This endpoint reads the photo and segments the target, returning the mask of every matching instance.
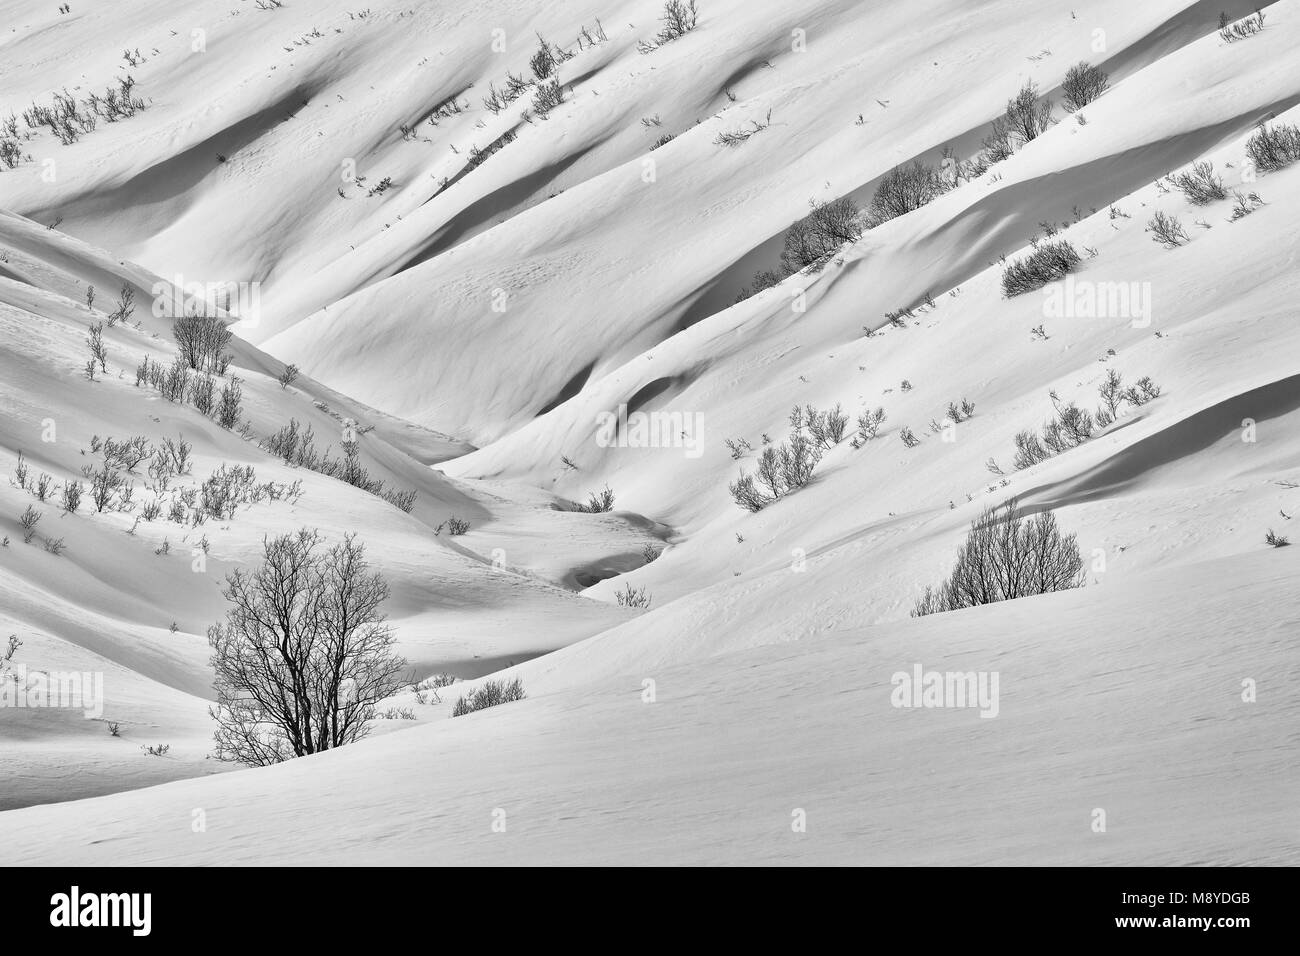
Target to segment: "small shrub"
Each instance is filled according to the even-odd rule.
[[[660,18],[663,25],[655,38],[659,45],[670,42],[683,36],[694,29],[697,23],[697,9],[696,0],[667,0]]]
[[[1277,535],[1270,529],[1266,535],[1266,543],[1274,547],[1283,547],[1289,545],[1289,541],[1287,537]]]
[[[530,68],[539,82],[550,78],[556,65],[556,57],[550,44],[538,33],[539,47],[530,59]]]
[[[170,744],[160,744],[158,745],[141,745],[142,752],[147,755],[160,757],[166,755],[170,749]]]
[[[1261,123],[1257,130],[1248,140],[1246,146],[1247,155],[1253,164],[1259,171],[1266,172],[1276,171],[1300,159],[1300,126],[1283,124],[1276,124],[1270,128],[1266,123]]]
[[[83,487],[79,481],[65,481],[62,490],[62,504],[63,508],[66,513],[75,514],[80,503]]]
[[[7,640],[3,653],[0,653],[0,682],[3,682],[11,676],[12,664],[12,660],[18,648],[22,646],[22,642],[14,635],[10,635]]]
[[[237,425],[241,411],[242,388],[239,380],[233,376],[224,384],[216,407],[217,419],[219,425],[224,428],[231,429]]]
[[[1234,203],[1231,217],[1231,221],[1237,221],[1254,212],[1258,206],[1262,205],[1263,201],[1256,192],[1252,192],[1247,195],[1234,190],[1233,193]]]
[[[1146,231],[1151,233],[1154,241],[1171,248],[1177,247],[1189,240],[1188,236],[1177,218],[1157,210],[1147,225]]]
[[[1067,111],[1075,112],[1100,97],[1109,86],[1108,75],[1099,67],[1091,65],[1085,61],[1081,61],[1068,69],[1062,84],[1063,104]]]
[[[35,533],[35,528],[42,516],[41,512],[37,511],[29,504],[19,518],[19,523],[23,533],[23,540],[25,544],[29,544]]]
[[[715,145],[723,146],[728,148],[740,146],[755,134],[769,128],[771,121],[771,111],[769,110],[764,121],[751,120],[749,126],[736,129],[719,132],[713,141]]]
[[[134,312],[133,302],[135,293],[132,288],[124,284],[120,291],[117,306],[108,317],[108,323],[110,327],[116,324],[126,322]]]
[[[960,423],[967,420],[973,415],[975,405],[964,398],[959,406],[956,402],[949,402],[947,408],[947,417],[954,423]]]
[[[33,485],[32,491],[38,500],[43,503],[49,498],[53,490],[53,478],[49,474],[42,472]]]
[[[44,549],[48,552],[56,556],[60,556],[65,548],[64,538],[58,538],[56,539],[46,539],[44,543]]]
[[[613,510],[615,498],[614,492],[607,485],[599,492],[592,492],[586,504],[577,504],[573,510],[585,513],[605,513]]]
[[[277,380],[283,389],[287,389],[299,376],[299,370],[296,365],[288,364],[277,378]]]
[[[752,451],[752,446],[747,439],[742,438],[738,439],[729,439],[724,439],[724,443],[728,448],[730,455],[733,460],[737,460],[743,457],[747,452]]]
[[[653,562],[659,558],[662,553],[662,549],[650,544],[643,545],[641,554],[644,561],[648,564]]]
[[[1051,102],[1044,100],[1039,102],[1036,84],[1032,81],[1027,81],[1014,98],[1008,101],[1004,113],[1004,118],[1010,131],[1023,142],[1031,141],[1051,127]]]
[[[1025,259],[1011,261],[1005,268],[1002,278],[1003,293],[1009,298],[1041,288],[1047,284],[1062,278],[1081,261],[1081,257],[1070,242],[1064,239],[1037,244]]]
[[[557,74],[553,79],[539,85],[534,95],[532,106],[534,113],[540,118],[545,119],[551,110],[562,104],[564,100],[564,91]]]
[[[116,722],[111,722],[106,726],[111,736],[116,738],[120,737],[120,725]]]
[[[1166,178],[1169,185],[1180,190],[1192,205],[1206,205],[1212,202],[1225,199],[1227,195],[1221,178],[1215,173],[1213,163],[1206,161],[1194,163],[1190,170]]]
[[[649,608],[651,601],[651,596],[647,594],[645,588],[634,589],[628,582],[624,590],[615,594],[618,606],[645,609]]]

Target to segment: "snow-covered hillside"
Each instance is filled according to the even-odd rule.
[[[389,3],[124,0],[61,12],[26,0],[0,0],[0,148],[0,271],[0,650],[16,634],[15,666],[103,675],[103,708],[0,706],[0,862],[1125,863],[1296,863],[1298,549],[1266,545],[1300,514],[1300,163],[1258,170],[1247,145],[1261,128],[1300,124],[1300,0],[1267,4],[1261,28],[1229,43],[1218,24],[1253,15],[1253,2],[996,0],[699,0],[695,29],[657,44],[663,0]],[[212,759],[210,626],[225,614],[224,578],[261,560],[264,539],[306,527],[334,542],[355,533],[392,590],[384,608],[414,682],[446,673],[467,684],[393,697],[370,740],[268,769],[239,769]],[[1012,497],[1076,535],[1087,579],[1080,589],[911,619],[914,602],[946,574],[973,518]],[[778,269],[788,228],[817,204],[849,198],[864,211],[889,171],[915,160],[944,171],[945,149],[962,164],[931,202],[867,229],[824,262],[753,293],[756,272]],[[198,283],[236,334],[218,389],[238,379],[239,411],[227,425],[148,380],[176,354],[166,301]],[[805,485],[752,513],[728,489],[787,436],[792,405],[851,416]],[[145,462],[124,472],[135,499],[66,511],[60,491],[100,467],[105,439],[189,442],[190,466],[161,484]],[[1111,373],[1155,386],[1071,449],[1017,469],[1015,439],[1073,403],[1094,410]],[[997,716],[891,707],[891,680],[914,668],[1001,675]],[[991,124],[1028,81],[1053,105],[1050,124],[1004,159],[971,171]],[[292,421],[337,455],[348,441],[388,498],[277,456],[273,437]],[[25,110],[122,89],[139,104],[67,137],[24,123]],[[1009,299],[1002,274],[1051,239],[1080,253],[1066,278]],[[451,720],[454,700],[485,677],[522,679],[527,699]],[[1063,108],[1062,81],[1080,60],[1107,71],[1110,88],[1077,112]],[[531,64],[541,37],[558,47],[559,104],[541,110]],[[207,517],[193,502],[233,468],[251,468],[232,512]],[[1164,177],[1212,162],[1226,195],[1197,205]],[[873,438],[855,437],[854,417],[879,406],[887,415]],[[1182,222],[1178,244],[1152,241],[1157,213]],[[515,76],[525,85],[503,109],[484,105]],[[609,488],[612,511],[574,509]],[[37,847],[8,838],[23,831],[59,836]]]

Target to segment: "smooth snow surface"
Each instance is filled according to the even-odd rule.
[[[1300,532],[1300,166],[1254,175],[1244,145],[1260,120],[1300,124],[1300,0],[1269,4],[1260,34],[1228,44],[1216,32],[1219,10],[1245,17],[1255,3],[1016,0],[700,0],[698,28],[646,55],[636,48],[658,30],[659,0],[435,2],[300,0],[267,12],[244,0],[54,5],[0,0],[0,122],[65,89],[83,99],[130,72],[147,109],[62,145],[44,128],[22,145],[32,160],[0,172],[0,533],[0,642],[15,633],[27,669],[103,673],[105,711],[0,708],[0,863],[614,863],[1175,864],[1300,862],[1296,724],[1300,717],[1300,548],[1268,548],[1264,534]],[[308,526],[332,541],[355,531],[393,591],[385,610],[414,676],[522,676],[528,699],[452,721],[458,683],[433,704],[395,698],[416,720],[384,720],[357,746],[257,771],[211,761],[209,626],[223,616],[222,578],[259,560],[263,538]],[[851,242],[827,267],[736,302],[756,270],[776,268],[784,230],[815,202],[851,195],[865,207],[880,177],[902,161],[971,155],[1005,102],[1029,79],[1056,102],[1056,125],[981,176]],[[38,501],[11,480],[19,457],[60,485],[97,461],[92,436],[193,442],[192,484],[224,464],[255,467],[259,482],[301,483],[300,492],[196,527]],[[1013,495],[1077,535],[1089,578],[1079,590],[911,620],[913,601],[946,573],[972,517]],[[260,305],[233,347],[249,438],[134,383],[141,358],[171,363],[170,318],[151,313],[155,287],[172,283],[258,283]],[[806,403],[888,413],[876,439],[827,451],[810,485],[752,515],[726,489]],[[1012,469],[1013,437],[1052,414],[1051,392],[1091,409],[1109,369],[1162,390],[1081,446],[1021,472]],[[353,486],[285,463],[258,445],[293,418],[338,452],[345,421],[359,424],[364,464],[390,487],[418,492],[411,514]],[[891,676],[914,667],[1000,674],[999,713],[891,707]],[[482,98],[527,67],[539,33],[577,54],[559,67],[567,98],[545,118],[522,115],[532,91],[494,116]],[[1007,300],[999,257],[1022,258],[1049,221],[1086,256],[1066,283]],[[599,420],[623,407],[698,425],[699,449],[601,443]],[[1261,206],[1232,222],[1230,199],[1197,208],[1155,181],[1202,159]],[[1143,314],[1053,314],[1049,295],[1112,283],[1134,290]],[[1085,58],[1111,72],[1111,89],[1075,117],[1058,105],[1064,71]],[[104,318],[125,285],[137,296],[132,322],[104,329],[109,371],[86,379],[86,323]],[[1157,210],[1180,217],[1190,241],[1166,250],[1144,228]],[[951,442],[926,427],[965,397],[976,405]],[[617,496],[610,514],[570,510],[608,485]],[[44,512],[30,545],[17,520],[29,504]],[[628,585],[651,595],[649,611],[618,605]],[[578,49],[577,34],[600,19],[608,40]],[[771,123],[731,149],[715,137]],[[304,374],[286,389],[275,380],[288,362]],[[752,448],[735,461],[723,441],[744,438]],[[469,155],[515,136],[473,169]],[[429,120],[452,97],[462,110]],[[883,313],[912,308],[901,328]]]

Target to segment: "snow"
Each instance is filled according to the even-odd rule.
[[[223,463],[255,466],[259,481],[302,482],[300,498],[262,502],[199,528],[61,508],[0,481],[0,638],[18,633],[28,668],[104,672],[105,714],[0,708],[0,863],[1295,863],[1297,549],[1265,546],[1300,510],[1300,167],[1250,176],[1243,145],[1261,119],[1300,124],[1300,0],[1270,3],[1263,32],[1229,45],[1215,33],[1219,8],[1244,17],[1255,4],[924,0],[919,3],[701,0],[699,28],[645,56],[635,46],[655,32],[658,0],[371,4],[369,17],[336,0],[258,11],[251,2],[79,6],[72,14],[0,0],[0,119],[66,88],[83,97],[127,72],[120,50],[139,48],[145,61],[129,70],[149,108],[62,147],[44,131],[25,145],[33,161],[0,173],[0,475],[11,476],[20,450],[33,472],[78,479],[95,436],[186,437],[199,480]],[[385,720],[359,745],[259,771],[212,762],[207,627],[221,617],[224,574],[256,561],[264,537],[306,526],[333,540],[355,531],[393,590],[385,609],[414,676],[522,676],[528,700],[449,721],[459,684],[406,720]],[[345,419],[361,423],[365,464],[390,486],[419,493],[412,514],[327,476],[286,465],[257,444],[133,382],[140,357],[171,362],[170,320],[149,310],[157,283],[260,282],[257,321],[240,323],[234,361],[252,434],[263,438],[294,418],[337,449]],[[972,154],[989,121],[1028,78],[1056,99],[1065,69],[1084,58],[1110,70],[1113,89],[988,171],[912,213],[870,230],[821,270],[734,303],[755,270],[775,267],[784,229],[816,200],[852,195],[864,206],[880,176],[902,161]],[[1009,497],[1054,510],[1089,564],[1080,590],[912,620],[912,601],[944,575],[972,517]],[[827,452],[811,484],[754,515],[736,507],[726,489],[798,403],[887,410],[878,438]],[[1064,289],[1135,283],[1149,315],[1054,315],[1047,292],[1003,299],[999,257],[1022,257],[1048,220],[1086,256]],[[1046,420],[1052,391],[1091,409],[1109,369],[1163,390],[1085,444],[1025,471],[1012,470],[1013,435]],[[525,71],[538,32],[566,47],[599,17],[609,37],[559,66],[569,97],[545,119],[483,109],[488,84]],[[999,716],[890,707],[891,674],[926,668],[1001,673]],[[601,442],[600,421],[623,406],[698,421],[704,451]],[[1234,222],[1229,200],[1198,208],[1154,181],[1201,159],[1265,204]],[[86,285],[106,312],[125,283],[135,291],[138,326],[105,328],[109,374],[85,379]],[[1165,250],[1143,230],[1156,209],[1181,217],[1191,241]],[[963,397],[977,408],[949,443],[925,427]],[[566,510],[607,485],[617,497],[611,514]],[[714,138],[770,114],[770,125],[732,149]],[[45,512],[34,543],[24,546],[17,518],[29,503]],[[466,157],[512,129],[518,138],[466,173]],[[616,604],[626,585],[650,592],[648,612]],[[432,125],[423,119],[452,95],[467,108]],[[275,381],[287,361],[304,371],[287,389]],[[883,313],[907,306],[916,313],[897,329]],[[723,439],[752,443],[735,461]]]

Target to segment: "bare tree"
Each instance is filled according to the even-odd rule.
[[[1046,510],[1027,518],[1013,498],[1003,506],[987,508],[974,520],[948,579],[936,588],[928,587],[912,611],[913,617],[1079,587],[1084,583],[1084,564],[1074,534],[1062,535],[1053,512]]]
[[[862,231],[859,208],[851,197],[845,196],[828,202],[818,203],[810,200],[811,211],[808,216],[795,222],[786,232],[781,260],[786,272],[792,274],[810,266],[820,266],[836,254],[843,245],[860,238]],[[759,286],[759,275],[755,284]]]
[[[1067,112],[1075,112],[1098,98],[1105,92],[1109,85],[1108,75],[1099,67],[1090,64],[1085,61],[1081,61],[1068,69],[1062,84],[1063,102]]]
[[[1051,115],[1052,104],[1048,100],[1039,101],[1037,85],[1031,80],[1026,82],[1014,98],[1008,101],[1004,113],[1004,118],[1010,130],[1023,142],[1031,141],[1052,126]]]
[[[209,627],[217,702],[209,712],[217,722],[216,757],[255,766],[264,766],[346,745],[366,737],[378,703],[399,691],[405,661],[392,650],[395,640],[380,610],[390,591],[380,575],[370,571],[362,546],[352,534],[325,552],[318,532],[306,529],[264,541],[264,562],[252,573],[241,569],[228,576],[224,595],[230,603],[225,622]]]
[[[945,186],[936,169],[917,160],[895,167],[882,178],[871,200],[866,217],[868,225],[874,227],[919,208],[944,192]]]
[[[182,358],[190,369],[221,373],[224,369],[221,361],[223,351],[231,340],[232,334],[221,319],[212,316],[196,315],[187,315],[176,318],[172,330]]]

